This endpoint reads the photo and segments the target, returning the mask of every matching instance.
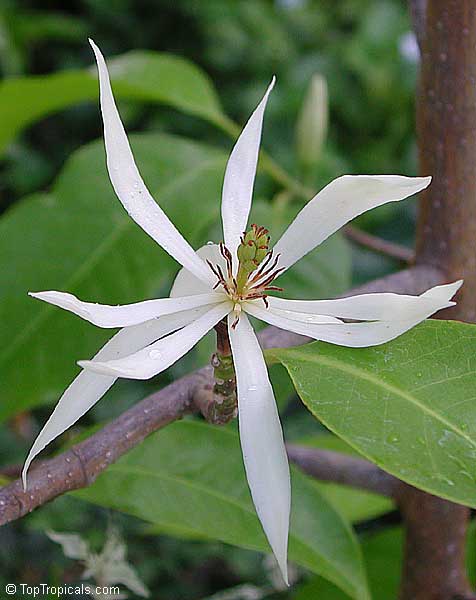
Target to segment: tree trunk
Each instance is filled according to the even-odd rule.
[[[417,229],[416,264],[429,264],[442,269],[449,282],[463,277],[465,281],[455,308],[445,312],[445,318],[476,322],[476,0],[428,0],[425,14],[420,16],[421,77],[417,113],[417,125],[421,175],[433,175],[432,183],[422,196]],[[464,563],[469,509],[403,485],[399,498],[406,534],[403,571],[400,600],[452,600],[476,598],[470,591]]]

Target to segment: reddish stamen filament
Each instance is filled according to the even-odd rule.
[[[273,257],[273,250],[269,251],[260,266],[254,271],[250,273],[246,282],[242,289],[237,289],[237,284],[236,279],[233,274],[232,257],[231,253],[222,242],[219,245],[220,253],[225,260],[227,277],[226,278],[219,264],[214,265],[211,261],[207,260],[209,267],[217,278],[217,282],[213,289],[215,289],[220,285],[233,301],[237,303],[245,300],[262,299],[266,307],[269,307],[266,292],[273,291],[282,292],[283,288],[274,285],[270,285],[278,275],[284,271],[285,267],[277,268],[280,256],[279,254]],[[232,325],[234,329],[239,321],[239,315],[238,313]]]

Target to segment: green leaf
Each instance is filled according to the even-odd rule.
[[[386,530],[364,537],[361,545],[368,577],[371,596],[374,600],[397,598],[401,576],[403,552],[403,533],[401,527],[392,527]],[[339,600],[346,600],[348,596],[343,597],[342,592],[332,584],[321,578],[317,577],[303,585],[293,597],[293,600]],[[473,520],[468,527],[466,553],[466,569],[472,586],[474,587],[476,579],[475,569],[476,547],[476,528]]]
[[[270,552],[255,512],[246,483],[238,436],[229,429],[213,427],[197,421],[186,421],[174,424],[149,438],[105,471],[91,487],[74,493],[79,498],[134,515],[156,525],[161,532],[188,538],[215,539],[249,549]],[[358,545],[348,524],[320,493],[312,481],[294,470],[292,474],[293,497],[289,559],[332,581],[353,598],[368,598],[366,584]]]
[[[402,532],[400,527],[394,527],[363,539],[362,549],[367,570],[371,595],[374,600],[397,598],[401,573],[402,551]],[[320,577],[318,577],[303,585],[292,599],[297,600],[345,600],[349,598],[346,594],[343,598],[342,591]]]
[[[167,104],[185,112],[204,118],[220,126],[226,121],[215,91],[208,77],[197,67],[183,58],[149,51],[133,51],[115,58],[107,59],[115,94],[118,99],[128,99]],[[6,79],[0,86],[0,155],[4,151],[9,142],[27,126],[52,113],[66,108],[79,102],[98,99],[98,86],[96,68],[65,72],[48,75]]]
[[[0,253],[3,265],[0,274],[0,319],[4,343],[0,351],[0,378],[2,385],[1,419],[28,407],[54,401],[77,372],[76,360],[90,357],[112,333],[99,329],[64,311],[29,298],[26,292],[51,289],[71,292],[83,299],[111,304],[134,302],[168,291],[178,265],[131,220],[114,194],[106,173],[103,144],[99,141],[75,152],[54,185],[51,193],[33,196],[17,204],[0,220]],[[206,241],[205,232],[218,217],[221,185],[226,159],[225,155],[204,145],[165,135],[148,134],[131,137],[137,161],[151,192],[191,244],[200,245]],[[191,201],[200,210],[190,211]]]
[[[303,402],[317,418],[366,457],[403,480],[433,494],[470,506],[476,506],[476,478],[474,467],[476,456],[476,326],[455,322],[430,320],[390,343],[372,348],[350,349],[319,342],[297,348],[268,351],[268,357],[285,365]]]
[[[316,484],[323,495],[344,515],[346,519],[352,522],[358,522],[374,518],[394,509],[394,504],[391,499],[363,490],[359,490],[348,486],[327,482],[316,481]],[[360,455],[341,439],[336,436],[327,434],[322,434],[296,442],[302,445],[329,450],[345,454]]]

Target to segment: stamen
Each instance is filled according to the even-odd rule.
[[[263,227],[253,224],[249,230],[241,235],[240,239],[241,243],[237,250],[238,267],[236,276],[233,272],[233,265],[232,254],[222,241],[219,245],[220,253],[226,264],[226,276],[224,267],[219,264],[213,264],[207,259],[207,263],[218,280],[213,289],[221,285],[234,305],[233,311],[236,316],[231,327],[235,328],[239,321],[241,310],[241,303],[247,300],[262,299],[266,307],[269,308],[269,303],[267,299],[267,292],[280,292],[284,289],[271,284],[278,275],[284,271],[285,267],[278,268],[280,254],[275,255],[273,250],[268,251],[269,238],[268,230]]]
[[[257,271],[255,273],[253,280],[259,278],[260,275],[269,263],[273,255],[273,250],[272,250],[267,253],[267,254],[261,265]]]
[[[206,259],[207,264],[218,279],[217,283],[213,287],[214,290],[220,285],[222,285],[225,291],[229,294],[230,290],[222,271],[221,267],[217,264],[218,265],[213,265],[210,260]]]
[[[267,276],[270,273],[275,269],[278,263],[281,254],[277,254],[275,258],[271,265],[265,270],[260,273],[258,273],[251,279],[250,283],[252,284],[257,283],[257,281],[263,277]],[[278,271],[280,272],[285,269],[283,268]],[[274,275],[275,279],[276,275]],[[260,285],[262,285],[261,282]],[[276,273],[278,272],[277,270]]]
[[[273,272],[264,280],[260,281],[253,286],[254,287],[259,287],[263,288],[265,287],[273,281],[281,272],[285,270],[284,266],[283,268],[278,269]]]
[[[220,247],[220,251],[222,255],[225,259],[227,266],[227,271],[228,277],[232,277],[232,273],[233,269],[232,264],[232,257],[231,253],[226,247],[223,242],[220,242],[219,247]]]
[[[233,311],[235,314],[235,318],[232,324],[232,329],[235,329],[239,321],[240,316],[242,308],[241,309],[241,304],[235,303],[233,310]]]
[[[220,276],[212,262],[208,259],[206,259],[206,261],[208,265],[214,274],[219,280],[220,278]]]
[[[220,279],[223,281],[225,281],[225,277],[224,276],[221,267],[217,263],[216,268],[218,270]]]

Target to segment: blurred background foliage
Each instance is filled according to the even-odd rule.
[[[191,61],[210,76],[226,115],[237,123],[244,123],[274,73],[278,82],[268,107],[262,145],[284,170],[315,190],[342,173],[415,173],[414,98],[418,56],[404,0],[110,0],[37,1],[3,0],[0,5],[0,70],[4,80],[88,68],[93,61],[86,37],[93,37],[108,58],[136,49],[171,53]],[[5,291],[16,285],[22,292],[54,284],[61,273],[75,275],[111,223],[124,218],[106,179],[101,142],[80,148],[102,136],[97,101],[83,100],[33,122],[8,145],[0,165],[0,211],[6,224],[2,234],[15,250],[16,267],[3,279]],[[176,600],[205,598],[243,583],[254,586],[229,598],[299,598],[346,598],[301,568],[295,572],[302,589],[273,591],[274,572],[261,555],[215,542],[190,542],[159,534],[143,521],[65,496],[2,532],[0,581],[50,582],[77,581],[82,569],[43,534],[46,529],[81,532],[97,550],[101,548],[109,521],[120,527],[128,545],[128,557],[156,599]],[[148,133],[134,137],[139,166],[164,206],[194,245],[219,237],[218,210],[221,176],[231,142],[224,130],[170,105],[124,97],[119,106],[128,130]],[[12,358],[4,378],[9,395],[2,412],[5,421],[0,431],[1,464],[21,463],[33,437],[74,372],[74,361],[92,353],[106,336],[58,310],[32,335],[24,354]],[[98,266],[69,290],[91,300],[123,303],[166,292],[176,267],[134,228],[116,262],[117,271]],[[357,521],[375,598],[392,597],[396,585],[399,561],[399,528],[380,534],[380,524],[392,522],[391,505],[367,494],[345,493],[337,486],[320,486],[352,522]],[[398,264],[348,244],[338,235],[303,262],[285,287],[290,294],[324,297],[341,292],[350,285],[394,270]],[[327,139],[311,171],[295,157],[295,127],[309,85],[316,72],[327,79],[330,120]],[[212,348],[212,338],[154,382],[121,382],[79,425],[97,425],[115,416],[151,390],[205,362]],[[263,173],[257,181],[255,219],[271,227],[274,239],[304,201]],[[359,219],[359,227],[395,241],[411,245],[415,212],[414,200],[380,208]],[[290,441],[317,434],[318,426],[294,398],[287,380],[276,366],[273,379],[281,405],[286,436]],[[24,322],[35,319],[40,308],[30,300],[14,314],[7,311],[1,316],[12,325],[6,339]],[[71,234],[71,223],[65,228],[69,214],[84,220],[71,256],[61,255],[58,248]],[[384,581],[377,576],[382,543],[378,535],[384,534],[395,570]],[[206,157],[203,178],[181,184],[178,190],[168,189],[176,174],[201,168]],[[100,226],[89,217],[91,185],[104,223]],[[190,216],[189,197],[207,208]],[[14,224],[20,238],[15,246],[9,237]],[[38,100],[34,94],[20,101],[34,106]],[[48,255],[58,262],[47,269],[44,263]],[[189,137],[192,142],[167,135]],[[78,427],[61,441],[72,438]]]

